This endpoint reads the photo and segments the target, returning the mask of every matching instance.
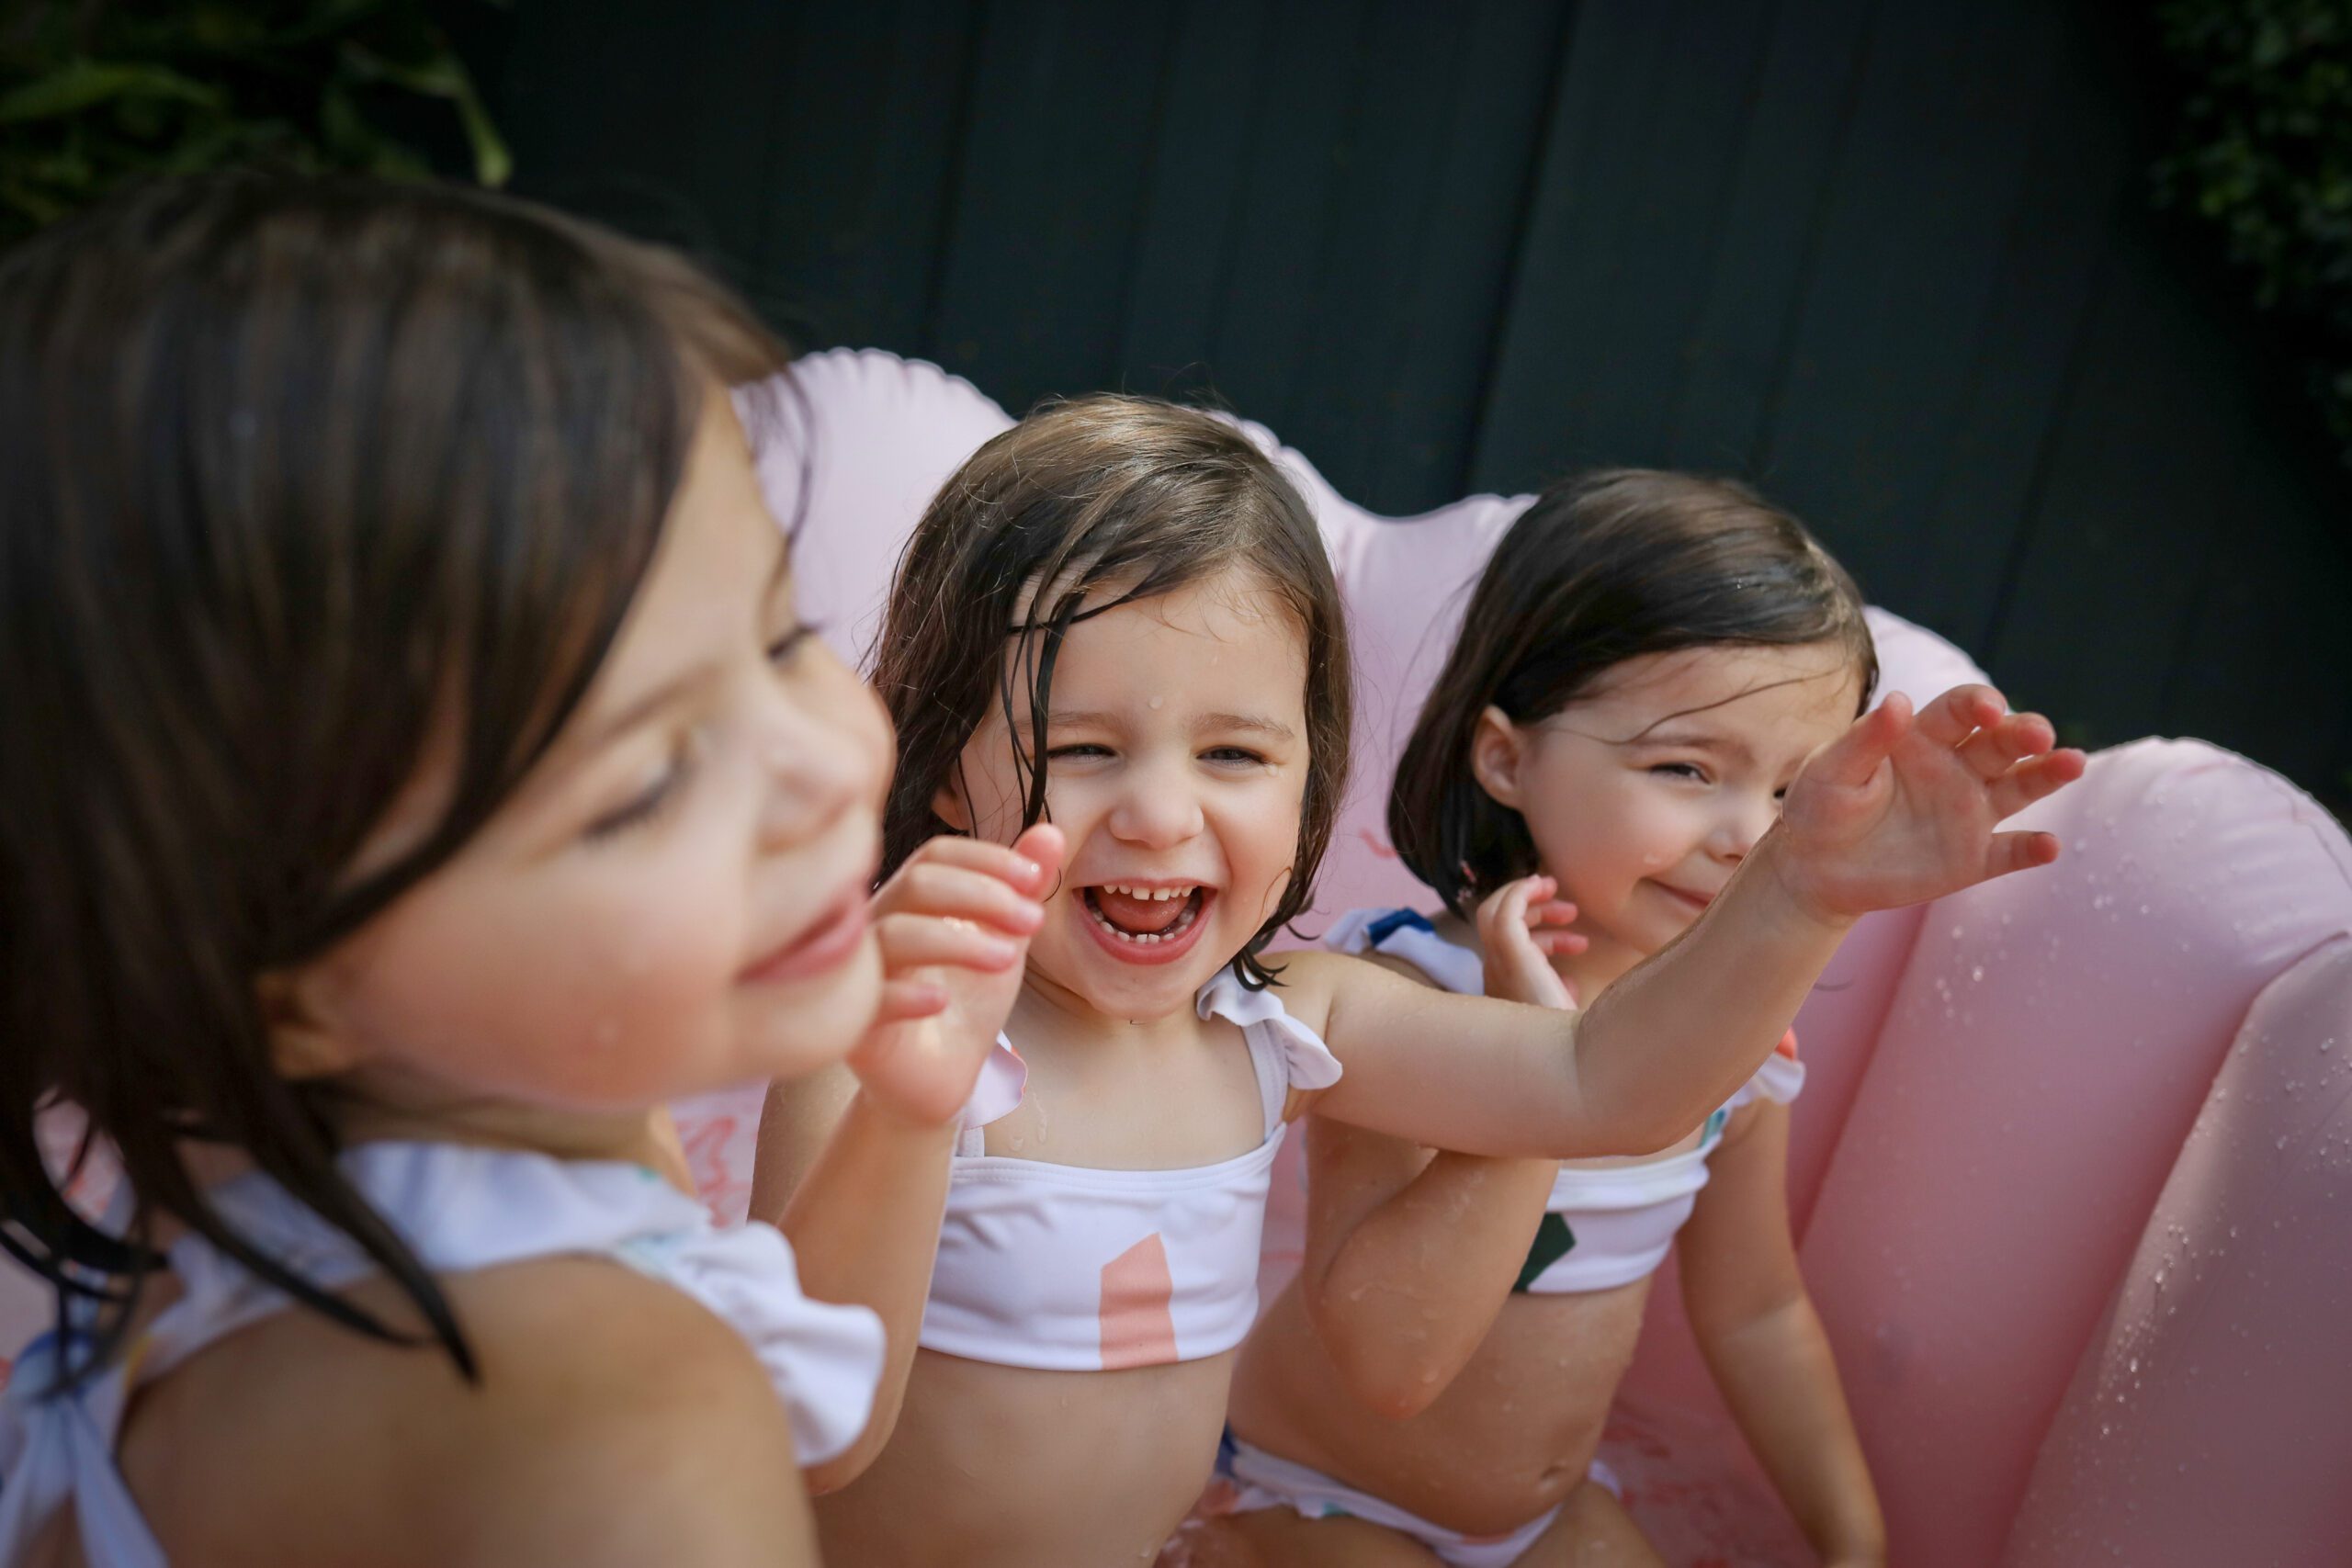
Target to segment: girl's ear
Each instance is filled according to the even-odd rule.
[[[933,815],[954,831],[968,835],[972,832],[973,815],[968,803],[952,776],[940,785],[931,803]]]
[[[1479,784],[1497,803],[1516,810],[1522,805],[1520,777],[1525,750],[1523,732],[1499,707],[1489,705],[1481,713],[1469,747],[1472,771]]]
[[[270,1043],[273,1068],[281,1077],[297,1081],[322,1078],[345,1073],[359,1065],[364,1055],[345,1033],[322,1023],[322,1010],[305,994],[309,987],[303,975],[275,972],[264,975],[256,983],[256,990]]]

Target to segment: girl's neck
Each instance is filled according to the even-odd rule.
[[[1082,1043],[1088,1050],[1098,1052],[1107,1045],[1147,1051],[1179,1044],[1198,1038],[1198,1017],[1191,1004],[1157,1015],[1134,1016],[1105,1010],[1088,998],[1032,969],[1027,974],[1008,1021],[1007,1033],[1018,1048],[1027,1041]]]
[[[413,1084],[392,1087],[371,1083],[364,1092],[356,1089],[337,1109],[336,1122],[345,1143],[411,1141],[535,1152],[567,1160],[612,1160],[667,1171],[675,1162],[666,1115],[659,1107],[606,1111],[563,1110],[492,1099],[464,1098]]]

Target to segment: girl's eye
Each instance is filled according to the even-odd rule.
[[[766,656],[771,663],[781,665],[787,662],[820,628],[817,623],[802,622],[796,625],[780,637],[767,646]]]
[[[1109,748],[1097,743],[1075,743],[1049,749],[1046,754],[1049,760],[1081,758],[1108,757],[1111,753]]]
[[[1264,766],[1267,761],[1263,755],[1240,747],[1221,747],[1205,751],[1204,755],[1205,759],[1215,761]]]
[[[628,802],[590,823],[582,836],[592,842],[608,840],[657,818],[678,795],[691,770],[691,748],[683,744],[674,752],[658,778]]]
[[[1695,763],[1686,762],[1667,762],[1653,765],[1648,771],[1655,775],[1667,776],[1702,784],[1707,782],[1707,775],[1703,768]]]

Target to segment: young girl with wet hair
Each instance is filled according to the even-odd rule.
[[[430,186],[224,176],[147,186],[27,242],[0,273],[0,1179],[8,1248],[55,1289],[56,1326],[17,1359],[0,1412],[0,1561],[49,1565],[789,1563],[816,1560],[796,1462],[846,1475],[874,1449],[896,1393],[875,1314],[803,1294],[791,1246],[770,1226],[715,1232],[697,1201],[662,1181],[666,1099],[857,1060],[857,1103],[813,1179],[812,1215],[932,1201],[888,1171],[966,1098],[982,1057],[952,1058],[934,1027],[980,925],[1033,923],[1050,866],[994,851],[995,903],[893,886],[877,899],[896,939],[868,930],[890,737],[877,703],[793,617],[785,537],[763,506],[728,388],[771,374],[781,354],[736,301],[675,258],[514,202]],[[104,1216],[68,1199],[94,1144],[112,1151],[126,1184]],[[801,1261],[859,1295],[861,1261],[814,1224]],[[79,1119],[78,1156],[48,1134]]]
[[[1537,1562],[1659,1561],[1618,1503],[1594,1454],[1617,1382],[1633,1356],[1653,1270],[1678,1247],[1690,1323],[1732,1411],[1825,1562],[1882,1562],[1883,1525],[1827,1343],[1799,1274],[1784,1191],[1790,1107],[1804,1078],[1792,1035],[1694,1131],[1638,1160],[1515,1162],[1476,1157],[1317,1116],[1308,1129],[1308,1235],[1301,1274],[1270,1308],[1240,1360],[1224,1465],[1243,1509],[1223,1529],[1271,1563],[1443,1562],[1464,1568]],[[1356,910],[1324,940],[1432,988],[1573,1007],[1594,1004],[1637,964],[1683,937],[1770,845],[1781,815],[1808,811],[1806,760],[1853,725],[1874,683],[1876,660],[1854,583],[1797,522],[1736,483],[1658,471],[1595,472],[1546,492],[1511,526],[1489,563],[1400,761],[1387,815],[1399,856],[1437,895],[1438,910]],[[1993,723],[1958,748],[1961,761],[1993,781],[2050,740],[2039,720]],[[1552,965],[1530,970],[1497,937],[1532,927]]]
[[[1243,434],[1212,417],[1142,399],[1098,398],[1048,407],[983,447],[944,488],[910,541],[888,605],[875,673],[901,739],[885,830],[888,863],[942,833],[995,845],[1049,818],[1069,842],[1004,1036],[962,1118],[918,1356],[897,1434],[868,1472],[817,1508],[824,1548],[837,1562],[976,1567],[1148,1561],[1201,1490],[1217,1449],[1235,1352],[1251,1325],[1267,1171],[1288,1122],[1306,1111],[1382,1135],[1488,1155],[1577,1159],[1657,1151],[1690,1134],[1770,1056],[1844,931],[1863,910],[1935,897],[2055,854],[2046,835],[1996,833],[1996,819],[2058,787],[2080,761],[1982,687],[1954,693],[1917,716],[1898,700],[1837,735],[1790,785],[1788,809],[1683,939],[1577,1014],[1440,991],[1362,959],[1321,951],[1266,957],[1266,942],[1307,904],[1344,781],[1349,660],[1336,588],[1314,524],[1298,494]],[[780,1209],[834,1118],[846,1080],[820,1073],[771,1097],[754,1212]],[[1498,936],[1498,962],[1551,973],[1523,920]]]

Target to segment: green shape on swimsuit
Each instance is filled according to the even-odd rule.
[[[1533,1280],[1575,1247],[1576,1240],[1571,1228],[1560,1214],[1546,1213],[1540,1223],[1527,1258],[1513,1287],[1514,1292],[1525,1292]]]

